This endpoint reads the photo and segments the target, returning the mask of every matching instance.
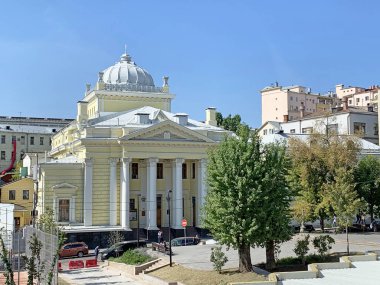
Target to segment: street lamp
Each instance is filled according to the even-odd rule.
[[[170,201],[171,197],[170,196],[172,192],[172,190],[168,190],[166,198],[168,204],[168,208],[169,224],[169,249],[170,263],[170,267],[172,267],[172,258],[171,241],[171,222],[170,205]]]
[[[145,200],[145,198],[140,195],[142,194],[138,194],[138,198],[137,213],[137,247],[139,247],[140,231],[140,197],[143,203]]]

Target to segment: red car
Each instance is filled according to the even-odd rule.
[[[88,246],[83,242],[74,242],[72,243],[68,243],[63,245],[59,253],[60,258],[65,257],[69,257],[74,256],[83,257],[83,256],[88,254]]]

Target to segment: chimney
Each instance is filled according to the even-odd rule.
[[[179,113],[175,114],[175,120],[179,125],[186,126],[188,122],[188,114],[182,113]]]
[[[304,102],[301,102],[301,105],[299,109],[300,111],[300,118],[304,118],[305,113]]]
[[[288,115],[284,115],[283,118],[283,122],[286,122],[284,123],[288,122],[289,118],[289,116]]]
[[[347,97],[343,97],[342,101],[343,105],[343,111],[348,111],[348,101]]]
[[[77,104],[77,123],[85,123],[88,119],[87,106],[88,102],[84,101],[78,101]]]
[[[206,119],[205,123],[208,125],[215,126],[217,126],[216,115],[216,108],[214,107],[210,107],[206,109]]]

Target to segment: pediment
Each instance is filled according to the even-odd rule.
[[[135,141],[138,140],[142,141],[146,140],[153,141],[173,141],[194,142],[207,142],[209,143],[214,141],[207,137],[197,132],[173,122],[169,120],[166,120],[155,125],[136,131],[121,138],[121,140]]]
[[[53,190],[65,189],[69,189],[74,190],[78,189],[78,187],[69,183],[64,182],[64,183],[57,184],[53,186],[52,187]]]

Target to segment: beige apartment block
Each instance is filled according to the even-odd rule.
[[[318,93],[312,93],[310,88],[299,86],[290,86],[286,87],[280,86],[276,82],[275,86],[266,87],[260,91],[262,100],[262,124],[268,121],[275,121],[279,122],[299,119],[301,109],[305,115],[322,111],[328,111],[332,105],[335,105],[338,101],[334,93],[330,93],[324,96]]]
[[[339,99],[346,97],[348,101],[348,106],[353,107],[366,108],[371,105],[376,112],[378,107],[377,102],[380,88],[378,85],[374,85],[367,88],[350,86],[346,87],[342,84],[338,84],[336,87],[336,94]]]

